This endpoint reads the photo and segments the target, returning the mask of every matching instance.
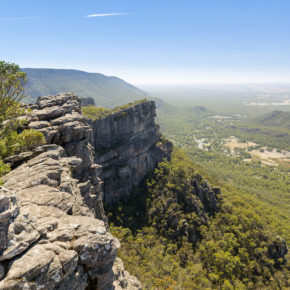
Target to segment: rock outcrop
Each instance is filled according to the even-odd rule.
[[[32,109],[31,115],[28,121],[28,127],[39,131],[43,133],[48,144],[56,144],[62,146],[67,156],[74,156],[80,158],[81,162],[73,169],[72,176],[81,183],[81,190],[84,200],[87,205],[94,213],[97,218],[104,219],[104,214],[102,202],[102,189],[103,183],[101,179],[101,166],[94,163],[94,149],[90,142],[92,130],[86,119],[81,113],[81,104],[79,98],[70,93],[66,93],[51,97],[40,97],[35,104],[29,107]]]
[[[84,107],[91,106],[95,106],[95,102],[94,99],[90,97],[85,97],[87,98],[80,98],[81,102],[81,106]]]
[[[96,219],[92,211],[84,204],[80,186],[77,179],[71,178],[72,170],[81,163],[81,159],[74,157],[68,157],[62,147],[55,145],[47,145],[42,147],[42,152],[36,157],[23,164],[4,177],[5,187],[0,187],[1,199],[1,253],[0,260],[5,277],[0,283],[0,289],[84,289],[89,286],[101,289],[109,289],[113,287],[113,283],[118,283],[115,278],[119,274],[111,275],[120,243],[107,230],[103,221]],[[104,279],[104,274],[110,275],[111,279]]]
[[[11,157],[5,160],[11,164],[13,170],[3,178],[4,184],[0,189],[0,289],[142,289],[139,281],[124,270],[122,261],[116,258],[117,250],[120,246],[119,241],[110,234],[106,226],[106,222],[102,203],[103,185],[101,178],[102,170],[101,166],[94,163],[94,149],[90,143],[92,136],[92,131],[86,119],[82,116],[79,99],[71,94],[63,94],[52,97],[45,97],[39,98],[36,104],[30,106],[31,112],[27,126],[43,132],[48,144],[35,149],[34,151]]]
[[[93,134],[93,142],[95,149],[95,159],[96,163],[101,164],[103,169],[104,193],[104,201],[109,204],[117,201],[131,192],[134,186],[137,186],[144,178],[149,171],[154,169],[164,158],[169,159],[172,148],[172,144],[168,141],[162,138],[159,130],[159,126],[155,124],[156,110],[154,101],[144,101],[112,113],[108,116],[96,120],[92,122]]]

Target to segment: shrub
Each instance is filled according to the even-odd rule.
[[[45,139],[43,133],[30,129],[28,130],[24,130],[19,134],[18,135],[16,131],[13,131],[6,135],[0,142],[0,158],[5,158],[9,156],[23,152],[32,150],[37,147],[41,145],[45,144]]]
[[[0,61],[0,137],[2,138],[10,132],[16,129],[20,121],[18,117],[23,114],[23,110],[20,106],[19,102],[23,97],[24,89],[24,85],[26,81],[26,74],[20,70],[19,66],[15,64],[2,61]]]
[[[0,177],[4,176],[5,174],[9,173],[10,169],[10,166],[4,163],[3,162],[0,158]],[[0,185],[2,185],[1,179],[0,181]]]
[[[23,115],[26,111],[21,106],[20,101],[24,95],[24,85],[26,81],[26,74],[20,70],[19,66],[15,64],[2,61],[0,61],[0,177],[6,174],[10,171],[10,166],[3,163],[2,159],[8,156],[31,150],[40,145],[45,143],[44,135],[41,133],[34,130],[23,130],[19,135],[16,129],[20,129],[23,124],[23,120],[19,117]]]
[[[112,110],[101,107],[89,106],[87,107],[83,107],[82,110],[83,114],[89,118],[93,120],[99,119],[104,117],[110,114],[111,111]]]
[[[113,113],[120,112],[134,106],[135,105],[140,104],[147,101],[147,99],[143,99],[133,102],[120,106],[118,106],[112,109],[107,109],[107,108],[91,106],[81,108],[84,115],[93,120],[104,118],[113,114]],[[129,115],[125,112],[122,112],[121,116],[123,117],[127,117]]]
[[[28,151],[29,151],[41,145],[45,144],[45,139],[43,133],[30,129],[29,130],[25,130],[21,132],[18,136],[18,138],[20,146],[19,148],[21,152]]]

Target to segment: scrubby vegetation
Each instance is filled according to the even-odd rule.
[[[286,262],[282,257],[273,258],[270,254],[270,247],[283,242],[268,230],[265,221],[255,211],[254,206],[234,192],[225,191],[222,195],[223,199],[219,201],[219,209],[212,215],[207,211],[207,222],[202,222],[195,212],[187,210],[182,196],[192,200],[196,198],[195,189],[191,187],[192,181],[204,182],[200,175],[200,167],[192,161],[182,151],[178,150],[174,152],[171,162],[162,162],[153,174],[141,188],[136,189],[135,193],[122,203],[107,209],[111,225],[111,232],[122,241],[122,247],[118,254],[124,261],[127,270],[138,277],[146,289],[275,289],[287,288],[287,274],[289,274]],[[189,239],[190,230],[196,233],[196,240]],[[207,176],[209,181],[214,183],[214,179]]]
[[[10,166],[4,163],[3,162],[1,158],[0,159],[0,178],[6,174],[10,172]],[[0,185],[2,185],[1,179],[0,181]]]
[[[0,141],[0,156],[3,158],[16,154],[18,154],[22,152],[29,151],[45,143],[45,141],[44,137],[42,133],[31,129],[27,130],[23,130],[21,133],[17,133],[17,131],[13,131],[8,134],[1,140]]]
[[[103,118],[111,114],[111,110],[110,109],[102,108],[104,107],[87,106],[82,108],[82,113],[89,118],[93,120],[95,120]]]
[[[20,105],[19,101],[23,98],[24,89],[24,85],[27,79],[25,73],[21,71],[17,65],[4,62],[5,61],[0,61],[0,137],[2,138],[10,132],[16,129],[21,121],[18,117],[22,115],[24,112]]]
[[[34,130],[30,129],[28,130],[24,130],[19,133],[15,130],[10,131],[9,133],[3,134],[2,138],[0,141],[0,177],[8,173],[10,169],[9,165],[3,163],[3,159],[12,155],[18,154],[22,152],[29,151],[45,143],[45,139],[43,134]]]
[[[147,99],[140,99],[142,100],[137,100],[137,101],[126,104],[127,105],[118,106],[112,109],[107,109],[107,108],[91,106],[81,108],[84,115],[93,120],[101,119],[111,115],[118,112],[122,112],[122,111],[127,109],[137,104],[140,104],[147,101]],[[124,116],[126,116],[126,113],[124,112],[125,113]]]
[[[4,158],[12,155],[31,150],[40,145],[46,143],[42,133],[32,130],[23,130],[22,126],[25,122],[21,117],[27,113],[21,106],[20,102],[24,95],[24,85],[26,81],[26,74],[20,70],[19,66],[15,64],[11,64],[0,60],[0,177],[8,173],[10,169],[10,167],[2,162]]]

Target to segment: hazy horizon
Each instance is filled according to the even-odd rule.
[[[141,88],[144,87],[152,87],[154,88],[167,86],[169,87],[173,86],[174,87],[206,87],[213,86],[217,87],[230,86],[236,86],[243,85],[241,86],[262,85],[268,86],[275,85],[279,85],[283,86],[286,85],[286,86],[290,85],[290,80],[288,81],[282,82],[284,81],[276,82],[255,82],[251,81],[247,82],[227,82],[225,79],[225,82],[196,82],[178,83],[170,82],[166,83],[166,82],[153,83],[147,82],[149,83],[135,83],[128,80],[117,75],[108,75],[100,71],[86,71],[81,69],[73,68],[69,68],[41,67],[22,67],[23,70],[28,69],[61,70],[76,71],[94,74],[101,74],[110,77],[116,77],[121,79],[135,86],[137,86]]]

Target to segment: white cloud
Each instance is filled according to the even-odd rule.
[[[227,55],[224,57],[241,57],[256,56],[265,56],[278,55],[282,53],[278,52],[261,52],[259,53],[249,53],[239,54]]]
[[[104,13],[102,14],[91,14],[84,17],[90,18],[95,17],[105,17],[110,16],[125,15],[129,15],[129,13]]]
[[[31,17],[14,17],[0,18],[0,21],[11,21],[24,20],[39,19],[40,17],[33,16]]]

